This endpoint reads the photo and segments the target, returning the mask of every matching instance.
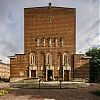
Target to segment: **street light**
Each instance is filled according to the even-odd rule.
[[[60,84],[60,88],[61,90],[61,85],[62,79],[59,80]]]

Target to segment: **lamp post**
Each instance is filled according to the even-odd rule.
[[[61,84],[62,80],[61,79],[59,80],[60,84],[60,90],[61,88]]]
[[[41,79],[38,80],[39,84],[39,88],[40,90],[40,85]]]

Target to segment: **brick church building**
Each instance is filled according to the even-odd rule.
[[[85,54],[76,54],[76,9],[74,8],[55,7],[50,4],[49,5],[49,6],[43,7],[25,8],[24,11],[24,54],[15,54],[14,56],[10,56],[10,81],[12,82],[16,82],[23,79],[32,78],[41,78],[45,81],[52,81],[57,80],[61,77],[63,81],[71,81],[77,79],[89,79],[89,62],[90,58],[85,56],[83,55]]]

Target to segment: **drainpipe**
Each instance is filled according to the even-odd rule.
[[[73,56],[73,81],[74,79],[74,66],[75,68],[74,64],[75,66],[74,57],[74,53]]]

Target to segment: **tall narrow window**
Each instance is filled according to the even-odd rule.
[[[57,57],[57,66],[60,67],[61,63],[61,56],[58,52]]]
[[[47,55],[46,61],[47,59],[47,65],[52,65],[52,55],[53,54],[49,53]]]
[[[33,65],[35,65],[35,54],[33,52],[30,57],[30,63]]]
[[[63,38],[61,36],[60,41],[61,48],[63,45]]]
[[[47,39],[43,38],[43,46],[47,45],[46,44],[46,40]]]
[[[63,64],[66,65],[68,64],[68,57],[66,53],[63,55]]]
[[[54,40],[55,46],[58,46],[58,39],[56,37]]]
[[[50,24],[52,21],[51,20],[51,16],[49,16],[49,20]]]
[[[51,48],[52,44],[52,40],[53,39],[49,38],[49,45]]]
[[[38,38],[36,40],[36,46],[37,46],[41,45],[38,43],[40,42]]]

